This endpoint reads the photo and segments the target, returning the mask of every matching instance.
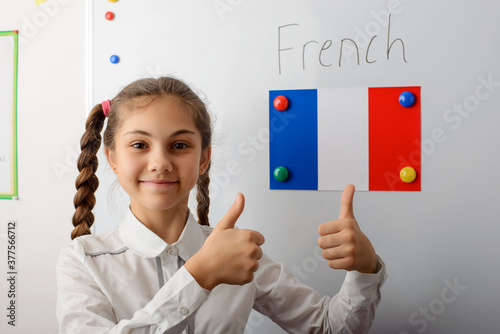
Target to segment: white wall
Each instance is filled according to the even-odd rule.
[[[55,265],[60,249],[70,241],[71,219],[73,213],[72,204],[76,174],[73,152],[77,152],[79,136],[83,129],[85,108],[85,2],[76,0],[51,0],[46,9],[35,5],[34,0],[5,0],[0,2],[0,30],[20,30],[19,60],[18,121],[19,201],[0,200],[0,235],[7,233],[7,219],[18,220],[18,236],[17,263],[18,271],[16,328],[7,325],[7,315],[6,248],[6,239],[0,240],[0,310],[0,333],[57,333],[57,325],[55,317],[56,288],[55,275]]]
[[[261,231],[266,237],[265,251],[273,258],[283,262],[297,272],[302,271],[302,280],[325,294],[335,294],[345,273],[329,270],[325,263],[314,261],[318,223],[336,218],[339,208],[340,192],[303,192],[269,191],[268,186],[268,148],[260,149],[250,161],[235,148],[267,126],[267,101],[263,98],[252,102],[251,108],[232,113],[225,109],[243,88],[260,94],[262,89],[281,89],[363,85],[422,85],[422,139],[431,138],[434,129],[443,128],[447,139],[429,151],[422,166],[422,193],[363,192],[355,195],[355,211],[360,225],[388,266],[389,278],[382,290],[383,296],[372,333],[491,333],[500,328],[498,279],[500,275],[498,211],[500,119],[500,88],[494,85],[490,96],[457,124],[443,119],[447,111],[475,96],[482,77],[500,83],[500,48],[496,42],[500,24],[496,16],[500,7],[496,1],[482,0],[480,8],[467,1],[400,0],[404,10],[398,23],[409,28],[400,30],[408,44],[409,64],[404,66],[382,61],[375,65],[326,70],[316,67],[310,73],[298,71],[282,76],[252,70],[267,59],[276,59],[275,46],[266,44],[262,49],[251,48],[250,55],[243,47],[230,49],[242,60],[241,81],[234,81],[234,72],[221,77],[218,65],[235,66],[232,54],[212,65],[209,61],[219,59],[216,53],[206,54],[205,72],[183,65],[173,71],[207,93],[213,111],[218,113],[214,173],[220,172],[228,161],[237,160],[244,172],[235,176],[213,202],[211,216],[213,224],[224,214],[239,190],[247,196],[245,212],[238,224]],[[60,249],[69,242],[76,171],[75,162],[86,113],[85,52],[86,35],[85,2],[76,0],[50,0],[47,12],[31,0],[5,0],[0,3],[0,30],[20,29],[25,41],[19,47],[19,201],[0,200],[0,235],[6,234],[6,219],[18,219],[18,312],[16,329],[6,325],[6,317],[0,314],[0,333],[56,333],[55,308],[55,263]],[[191,18],[199,16],[223,32],[225,27],[249,27],[241,31],[228,29],[232,34],[220,34],[226,43],[257,42],[256,32],[268,28],[272,31],[280,24],[300,22],[303,29],[300,38],[342,38],[355,27],[363,28],[378,20],[371,15],[371,9],[385,9],[391,1],[358,1],[371,7],[362,12],[358,3],[335,2],[336,11],[320,11],[325,2],[303,2],[304,10],[295,15],[292,7],[282,11],[262,1],[220,1],[232,7],[222,21],[213,7],[214,1],[207,1],[202,13],[193,13]],[[98,206],[97,228],[107,229],[105,214],[117,217],[124,204],[119,202],[114,215],[112,205],[106,202],[109,181],[106,177],[98,194],[104,201]],[[259,318],[251,318],[248,333],[283,333],[276,326]],[[0,269],[0,311],[5,309],[7,285],[3,276],[6,270]],[[153,54],[151,72],[172,71],[161,66],[162,57]],[[446,287],[456,281],[465,288],[450,302],[453,295]],[[232,89],[222,94],[217,94],[218,85],[209,85],[212,77]],[[5,239],[0,239],[0,268],[5,268],[3,253],[6,247]],[[323,29],[332,22],[345,30],[339,32]],[[253,26],[247,19],[258,16],[265,24]],[[135,68],[147,72],[146,64],[135,62]],[[318,20],[305,21],[312,13],[318,13]],[[106,86],[99,94],[110,96]]]

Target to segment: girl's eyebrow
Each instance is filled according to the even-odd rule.
[[[131,135],[138,135],[136,134],[142,135],[148,137],[152,137],[152,136],[149,132],[142,130],[132,130],[134,131],[130,131],[124,134],[124,136]],[[184,134],[190,134],[194,135],[196,134],[194,131],[186,129],[180,129],[182,130],[178,130],[171,134],[170,137],[175,137]]]
[[[173,137],[178,136],[184,134],[189,134],[196,135],[196,132],[195,132],[191,130],[186,129],[182,129],[180,130],[179,130],[171,134],[170,137]]]
[[[132,130],[134,131],[129,131],[124,134],[124,136],[131,135],[138,135],[136,134],[143,135],[149,137],[153,136],[149,133],[145,131],[141,130]]]

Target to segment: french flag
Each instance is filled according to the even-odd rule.
[[[306,190],[343,190],[346,185],[352,183],[358,190],[373,191],[421,191],[421,131],[420,86],[409,87],[363,87],[269,91],[270,169],[270,189]],[[400,100],[402,95],[409,93],[412,98],[412,105],[406,105]],[[413,176],[410,180],[402,176],[409,167]]]

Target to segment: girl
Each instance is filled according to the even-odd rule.
[[[142,79],[127,86],[112,100],[96,105],[89,115],[81,142],[82,151],[78,160],[79,175],[76,181],[75,212],[73,219],[72,243],[62,250],[57,266],[58,290],[57,315],[61,333],[243,333],[247,319],[252,308],[269,317],[289,333],[366,333],[370,328],[380,297],[379,289],[386,277],[385,266],[377,256],[368,238],[360,231],[352,211],[353,186],[346,187],[342,199],[340,219],[322,224],[319,228],[320,237],[318,242],[331,268],[348,270],[344,284],[336,297],[322,297],[315,291],[297,282],[288,269],[263,254],[260,247],[265,241],[259,232],[233,228],[244,207],[244,197],[240,193],[226,215],[213,229],[209,227],[208,214],[210,201],[208,192],[211,151],[211,127],[210,118],[204,104],[188,86],[176,79],[164,77],[157,79]],[[98,163],[96,155],[101,144],[101,132],[106,116],[108,120],[104,136],[105,155],[120,184],[130,197],[130,206],[119,227],[102,235],[92,236],[90,230],[94,220],[93,211],[98,180],[95,174]],[[187,206],[190,190],[196,185],[198,223]]]

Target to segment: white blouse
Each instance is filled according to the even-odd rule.
[[[298,282],[286,267],[273,261],[264,254],[252,282],[242,286],[221,284],[210,291],[203,289],[182,265],[199,250],[213,228],[199,225],[191,214],[178,241],[172,245],[168,244],[137,220],[129,209],[119,227],[102,235],[96,236],[88,235],[77,238],[61,251],[57,266],[58,299],[57,304],[57,316],[61,333],[73,334],[82,333],[189,333],[224,334],[243,333],[252,308],[267,316],[289,333],[367,333],[372,323],[380,298],[380,288],[388,275],[381,259],[382,268],[377,274],[364,274],[357,272],[348,272],[339,293],[333,297],[321,296],[314,290]]]

